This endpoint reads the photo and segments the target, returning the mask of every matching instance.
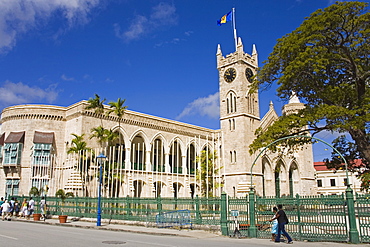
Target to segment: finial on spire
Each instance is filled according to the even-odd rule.
[[[272,101],[270,101],[269,105],[269,109],[272,110],[274,109],[274,105]]]
[[[222,53],[220,44],[218,44],[217,51],[216,55],[222,55]]]
[[[238,37],[238,47],[241,46],[243,46],[241,37]]]
[[[257,55],[256,45],[254,44],[253,43],[252,52],[252,56]]]

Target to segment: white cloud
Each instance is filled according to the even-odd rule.
[[[17,37],[22,34],[36,27],[56,13],[61,13],[62,17],[68,22],[68,27],[71,27],[77,23],[81,24],[88,23],[88,16],[91,10],[98,5],[101,0],[26,0],[28,1],[20,0],[0,0],[0,52],[5,52],[10,50],[15,46]]]
[[[27,85],[22,83],[23,82],[14,83],[10,81],[5,81],[3,85],[0,88],[0,104],[4,106],[9,105],[17,104],[32,103],[40,103],[44,101],[51,103],[55,101],[58,95],[56,88],[56,84],[51,84],[48,88],[44,89],[37,87],[31,87]]]
[[[67,77],[64,73],[61,77],[62,80],[67,81],[73,81],[76,80],[72,77]]]
[[[208,97],[199,98],[188,104],[188,105],[175,119],[179,120],[186,116],[195,115],[207,116],[211,118],[219,118],[219,92],[215,92],[217,93],[207,96]]]
[[[121,26],[117,23],[114,24],[114,30],[117,37],[122,39],[128,42],[132,40],[138,39],[144,36],[149,33],[154,31],[161,27],[168,26],[172,26],[177,24],[177,20],[178,18],[176,14],[176,10],[175,6],[165,3],[161,3],[156,6],[152,8],[152,11],[149,17],[141,15],[137,15],[133,20],[130,25],[128,29],[124,31],[121,30]]]

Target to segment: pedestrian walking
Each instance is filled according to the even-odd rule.
[[[4,198],[2,197],[1,196],[0,203],[0,215],[2,215],[2,208],[1,207],[4,202]]]
[[[21,206],[21,211],[20,216],[26,218],[28,214],[28,203],[26,198],[24,198],[24,199]]]
[[[5,200],[5,202],[3,203],[1,207],[2,209],[2,218],[3,222],[5,220],[10,220],[11,213],[10,209],[11,211],[11,206],[9,202],[7,201],[9,200]]]
[[[20,207],[19,203],[17,199],[15,199],[14,207],[13,216],[14,216],[18,217],[20,212]]]
[[[28,217],[32,216],[33,212],[34,212],[35,202],[31,196],[30,199],[28,203]]]
[[[40,203],[39,203],[41,211],[42,216],[45,222],[46,218],[46,214],[47,208],[45,197],[43,196],[41,199]]]
[[[278,220],[278,231],[275,240],[275,242],[280,242],[280,241],[281,234],[285,234],[284,235],[288,240],[288,244],[293,244],[292,238],[290,236],[286,231],[285,229],[285,225],[289,222],[285,212],[282,208],[283,208],[282,205],[278,205],[277,207],[278,211],[276,214],[270,221],[271,222],[276,219]]]
[[[12,216],[14,211],[15,202],[15,198],[13,196],[9,202],[10,206],[10,211],[9,209],[10,216]]]

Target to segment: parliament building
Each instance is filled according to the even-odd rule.
[[[258,54],[254,45],[251,54],[245,53],[240,37],[235,52],[224,56],[219,45],[216,54],[219,77],[220,112],[220,129],[215,130],[127,110],[121,119],[114,115],[98,114],[86,108],[88,101],[81,101],[67,107],[48,105],[16,105],[3,109],[1,117],[0,156],[0,196],[19,195],[29,195],[30,189],[34,187],[45,194],[46,184],[49,189],[47,195],[52,196],[61,189],[76,196],[96,197],[99,180],[99,165],[103,170],[103,196],[108,197],[169,197],[220,196],[223,191],[234,197],[245,196],[252,187],[259,196],[306,195],[313,195],[317,193],[312,145],[306,145],[292,153],[284,155],[267,150],[256,159],[260,152],[250,155],[249,146],[255,138],[255,131],[259,128],[266,129],[279,117],[271,102],[266,116],[260,117],[258,92],[249,94],[251,77],[256,73],[258,66]],[[119,137],[108,143],[98,143],[95,138],[91,138],[91,129],[99,126],[119,133]],[[305,107],[295,95],[282,109],[282,114],[291,114]],[[74,144],[73,139],[77,136],[82,136],[90,149],[77,152],[68,152]],[[99,154],[103,154],[106,158],[100,162],[96,159]]]

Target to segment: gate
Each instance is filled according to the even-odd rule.
[[[366,195],[356,195],[355,211],[359,225],[359,228],[360,242],[365,243],[370,243],[370,234],[369,236],[370,230],[370,195],[368,194]]]
[[[243,197],[245,198],[229,198],[228,201],[228,218],[227,216],[228,222],[228,232],[229,236],[238,237],[244,237],[248,236],[249,218],[249,210],[248,197]]]
[[[348,241],[348,233],[349,229],[347,219],[347,212],[344,194],[341,195],[315,196],[300,197],[298,194],[296,197],[287,197],[277,198],[273,197],[269,198],[256,198],[256,216],[257,236],[260,238],[271,238],[271,233],[270,229],[271,223],[268,221],[273,217],[272,208],[281,203],[289,219],[289,224],[285,225],[287,231],[293,239],[312,241],[321,241],[324,239],[330,241],[336,241],[343,242]]]

